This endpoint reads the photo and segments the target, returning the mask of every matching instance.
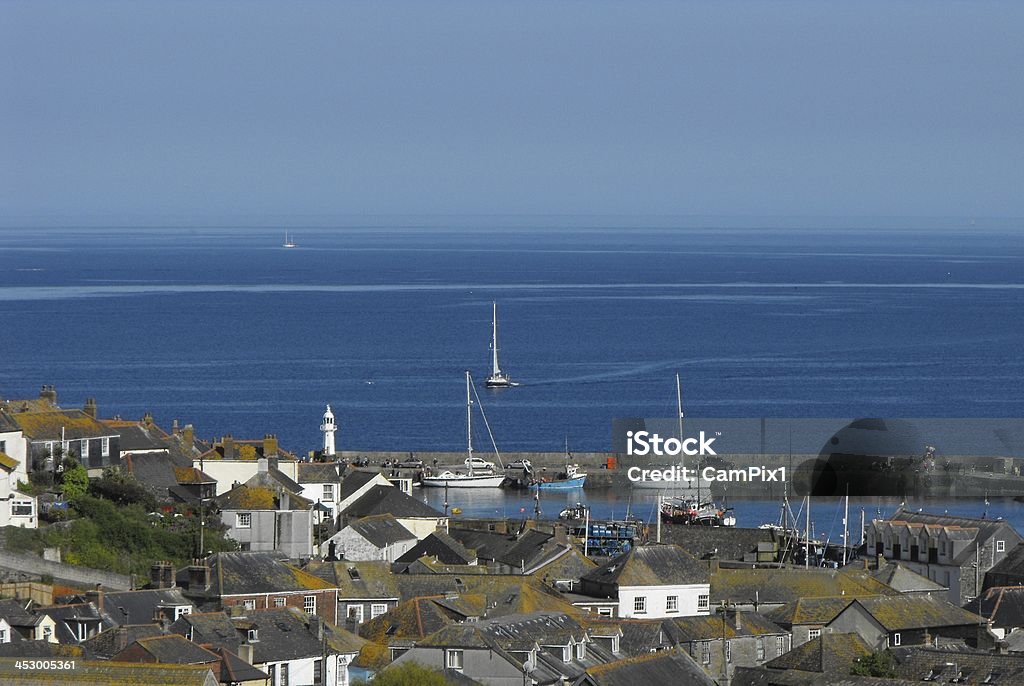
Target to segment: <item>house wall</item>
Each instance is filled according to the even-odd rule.
[[[113,466],[119,466],[123,463],[119,445],[121,439],[117,434],[105,436],[108,440],[108,454],[104,457],[102,449],[103,436],[98,436],[87,439],[88,447],[88,454],[85,458],[81,456],[81,439],[67,440],[67,448],[65,455],[69,454],[75,456],[88,471],[90,476],[101,476],[103,469]],[[30,449],[32,457],[48,457],[52,454],[49,445],[53,444],[54,448],[61,447],[61,440],[49,441],[42,440],[30,442]]]
[[[885,648],[888,634],[884,628],[860,606],[855,603],[846,608],[827,625],[828,631],[843,633],[856,633],[874,650],[879,650]]]
[[[381,474],[375,474],[368,482],[344,499],[339,501],[338,510],[343,510],[367,493],[373,487],[379,485],[392,486],[386,477]]]
[[[228,529],[228,535],[250,551],[279,551],[291,558],[309,557],[312,553],[312,512],[308,510],[222,510],[221,520]],[[250,513],[250,528],[237,527],[238,514]]]
[[[337,594],[335,589],[318,589],[312,590],[250,594],[241,594],[221,597],[221,607],[226,608],[236,605],[244,607],[246,601],[251,601],[254,609],[294,608],[304,610],[306,596],[316,596],[316,615],[333,624],[336,623],[338,607]],[[279,599],[284,604],[278,604]]]
[[[416,537],[417,541],[422,540],[439,529],[447,532],[448,528],[448,519],[445,517],[438,517],[434,518],[395,518]]]
[[[746,636],[728,639],[730,658],[727,662],[722,638],[688,642],[684,647],[692,658],[713,679],[720,679],[726,669],[730,680],[736,667],[756,667],[789,651],[791,646],[788,634],[772,634],[758,637],[754,636]],[[758,658],[758,638],[762,639],[764,648],[763,658]],[[705,661],[703,644],[707,643],[707,663]],[[782,641],[781,651],[779,644],[780,637]]]
[[[690,585],[618,587],[618,616],[624,618],[657,618],[695,616],[709,614],[709,608],[698,611],[698,595],[710,595],[709,584]],[[669,612],[665,609],[668,596],[678,596],[678,612]],[[637,597],[646,597],[646,612],[638,614],[635,610],[635,601]]]
[[[416,545],[417,539],[411,537],[404,540],[397,541],[383,548],[379,548],[350,527],[346,527],[328,540],[335,543],[335,554],[342,559],[356,561],[366,561],[375,560],[392,562]]]
[[[350,682],[348,675],[348,664],[352,659],[342,660],[336,655],[328,655],[323,665],[326,671],[324,681],[314,683],[314,663],[319,657],[300,658],[284,662],[259,663],[254,666],[262,670],[271,676],[270,684],[280,684],[284,683],[283,671],[287,670],[287,683],[291,685],[307,685],[317,683],[341,686],[347,686]],[[339,669],[342,676],[342,680],[338,680]]]
[[[216,480],[216,495],[219,496],[231,489],[235,482],[244,483],[254,476],[258,470],[258,460],[237,460],[215,459],[201,460],[195,459],[192,466],[199,469]],[[297,480],[297,462],[293,460],[278,460],[277,469],[293,480]]]
[[[18,480],[27,481],[27,474],[30,467],[28,463],[28,444],[20,430],[16,431],[12,431],[0,432],[0,451],[19,462],[19,464],[15,471],[14,483],[16,484]]]

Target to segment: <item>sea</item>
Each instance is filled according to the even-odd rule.
[[[247,227],[11,228],[0,230],[0,398],[35,397],[43,384],[54,384],[60,405],[73,408],[94,396],[102,416],[140,417],[150,411],[161,426],[191,423],[201,437],[257,438],[275,433],[284,447],[301,455],[320,446],[320,417],[329,402],[339,423],[338,446],[354,450],[459,450],[465,447],[465,370],[471,371],[495,441],[502,451],[608,450],[613,418],[675,416],[675,373],[680,373],[686,415],[713,417],[1024,417],[1024,233],[1009,229],[723,229],[603,223],[599,226],[497,223],[476,222],[327,227],[288,226],[296,248],[283,248],[284,229]],[[492,302],[497,304],[500,364],[521,386],[489,392],[480,383],[489,371]],[[503,495],[467,506],[474,512],[533,510],[529,496]],[[634,504],[627,494],[593,492],[603,510],[623,513]],[[756,515],[740,516],[742,525],[776,517],[777,503],[765,502]],[[999,501],[986,515],[1024,518],[1018,504]],[[983,503],[934,503],[940,509],[967,507],[980,516]]]

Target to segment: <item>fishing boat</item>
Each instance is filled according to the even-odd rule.
[[[475,392],[469,372],[465,373],[466,383],[467,435],[467,451],[468,455],[463,467],[445,467],[435,474],[429,469],[421,479],[421,486],[426,487],[471,488],[499,488],[507,477],[502,473],[495,474],[492,469],[476,470],[473,466],[479,462],[473,455],[474,450],[472,439],[472,408],[473,402],[471,393]],[[500,464],[500,458],[481,404],[481,413],[497,457]]]
[[[282,246],[284,248],[294,248],[298,246],[294,241],[289,235],[289,234],[286,230],[285,235],[284,242]]]
[[[501,370],[498,359],[497,327],[496,320],[496,303],[492,301],[492,321],[491,360],[492,364],[491,373],[487,378],[485,382],[485,387],[490,388],[505,388],[518,386],[519,384],[513,381],[510,376]]]
[[[532,490],[572,490],[584,487],[587,474],[579,471],[579,464],[570,463],[572,456],[568,449],[566,438],[565,456],[566,462],[564,469],[556,474],[552,479],[543,474],[538,476],[531,473],[531,477],[527,487]]]
[[[718,506],[712,501],[703,502],[678,498],[674,498],[661,503],[660,517],[664,523],[703,526],[732,527],[736,526],[736,518],[732,512],[732,508]]]

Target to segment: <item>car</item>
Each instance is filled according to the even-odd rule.
[[[472,457],[466,459],[464,462],[467,468],[474,470],[494,470],[495,464],[478,457]]]
[[[508,465],[509,469],[517,470],[521,470],[532,471],[532,464],[530,460],[526,459],[521,459],[510,462]]]
[[[412,468],[416,469],[423,468],[424,464],[422,460],[413,458],[408,458],[401,462],[399,466],[403,468]]]

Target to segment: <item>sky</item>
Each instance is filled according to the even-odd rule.
[[[325,220],[352,215],[684,215],[743,217],[1024,217],[1024,3],[976,1],[616,1],[210,2],[0,0],[0,224],[10,225]]]

